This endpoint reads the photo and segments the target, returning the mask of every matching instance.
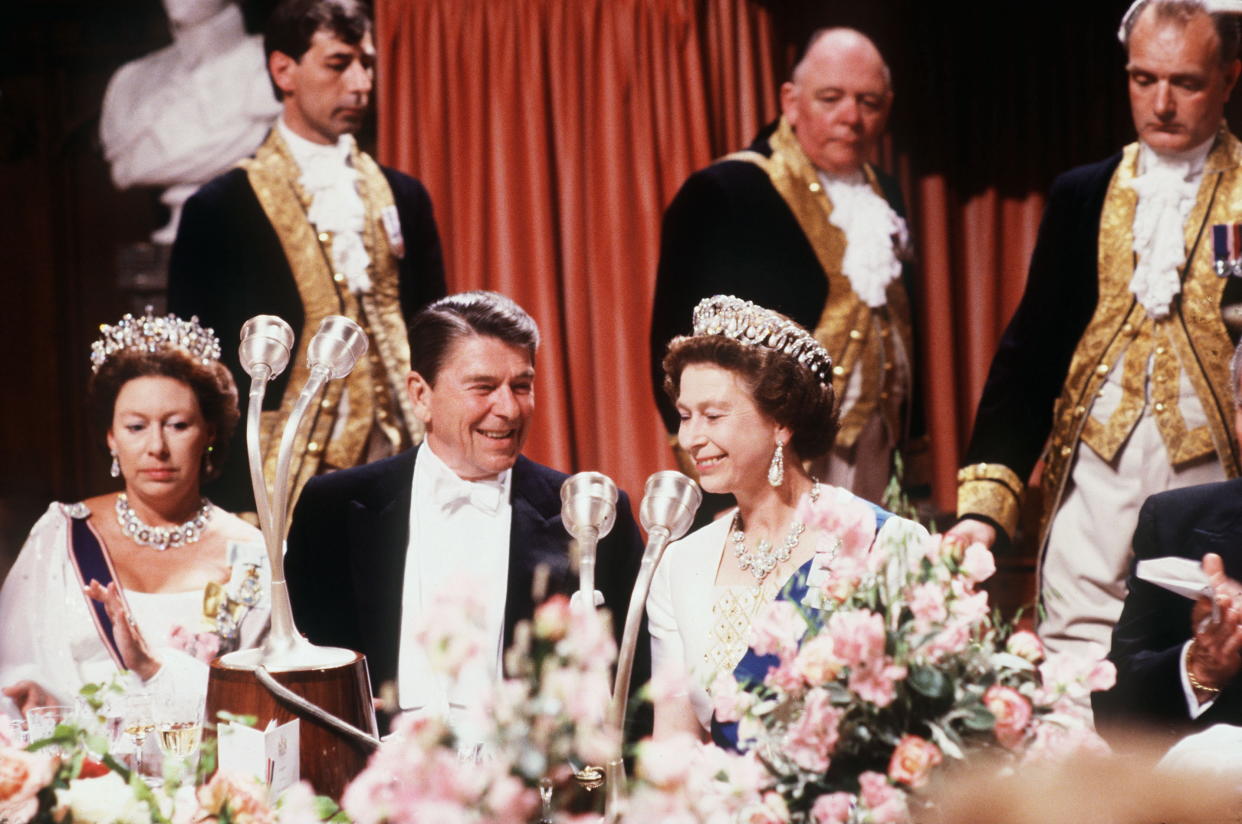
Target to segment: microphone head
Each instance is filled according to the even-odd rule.
[[[596,527],[598,539],[604,538],[614,525],[616,515],[617,487],[611,479],[599,472],[580,472],[565,480],[561,488],[562,510],[562,520],[568,532],[576,537],[584,527]]]
[[[289,361],[295,338],[293,331],[289,324],[276,315],[257,315],[248,320],[241,329],[241,340],[238,351],[241,365],[245,372],[253,378],[258,366],[262,364],[267,365],[270,371],[268,379],[273,379],[284,371]]]
[[[653,473],[647,480],[643,499],[640,505],[640,522],[649,533],[655,526],[668,530],[670,541],[677,540],[687,532],[702,501],[702,493],[694,481],[680,472],[670,470]]]
[[[323,319],[317,332],[308,345],[308,366],[312,369],[319,366],[326,368],[332,379],[343,378],[351,372],[356,363],[368,349],[368,341],[366,335],[358,324],[346,317],[337,315],[331,315]]]

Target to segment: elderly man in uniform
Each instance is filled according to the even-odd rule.
[[[251,383],[238,362],[236,344],[242,324],[256,314],[276,314],[290,323],[298,336],[298,350],[289,370],[267,391],[263,425],[269,447],[263,461],[272,477],[280,434],[306,377],[305,349],[325,315],[342,314],[362,324],[370,339],[370,353],[346,380],[330,384],[298,441],[295,489],[318,472],[360,464],[401,451],[421,437],[420,424],[406,401],[404,383],[409,364],[405,319],[445,292],[441,250],[429,196],[420,181],[381,166],[356,146],[353,133],[361,127],[370,102],[375,57],[370,18],[360,0],[285,0],[274,10],[263,35],[268,71],[283,112],[255,156],[206,184],[186,204],[170,263],[169,306],[180,315],[196,315],[226,342],[224,359],[242,390]],[[220,505],[233,510],[254,509],[240,426],[230,461],[210,494]]]
[[[1140,0],[1128,11],[1119,34],[1125,46],[1132,113],[1139,140],[1112,158],[1062,174],[1053,185],[1032,260],[1025,294],[999,345],[979,406],[965,467],[959,472],[959,522],[950,533],[987,543],[1014,533],[1025,482],[1042,450],[1045,457],[1039,581],[1043,616],[1038,630],[1051,651],[1103,657],[1121,608],[1139,505],[1152,493],[1238,475],[1238,449],[1231,423],[1229,366],[1242,282],[1216,272],[1213,240],[1242,220],[1242,146],[1223,123],[1223,108],[1239,75],[1237,17],[1216,13],[1203,0]]]
[[[783,313],[813,332],[834,358],[834,385],[840,404],[840,428],[835,448],[814,474],[872,500],[880,500],[890,475],[891,451],[911,429],[912,399],[911,268],[902,262],[908,242],[900,192],[895,182],[866,162],[885,128],[893,97],[889,69],[874,44],[858,31],[838,28],[817,31],[781,92],[782,117],[761,133],[749,149],[730,155],[688,178],[665,213],[651,335],[652,371],[656,397],[669,432],[676,432],[678,417],[661,390],[663,353],[670,338],[687,333],[693,307],[704,297],[729,293]]]

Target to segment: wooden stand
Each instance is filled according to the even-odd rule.
[[[272,719],[279,725],[296,718],[300,721],[300,776],[309,781],[318,793],[339,800],[347,783],[364,768],[371,752],[368,748],[279,699],[263,686],[252,669],[225,665],[218,657],[211,665],[207,696],[206,717],[213,724],[219,711],[258,716],[257,727],[263,729]],[[275,670],[270,673],[279,683],[328,712],[373,735],[377,735],[377,726],[370,690],[370,680],[365,657],[355,652],[353,661],[339,666],[310,669]]]

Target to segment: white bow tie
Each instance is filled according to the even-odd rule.
[[[461,506],[469,504],[485,514],[495,514],[499,509],[504,488],[500,481],[466,481],[455,476],[443,477],[437,479],[433,491],[433,501],[445,511],[453,511]]]

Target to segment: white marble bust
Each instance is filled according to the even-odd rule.
[[[246,34],[240,9],[228,0],[163,0],[175,40],[170,46],[122,66],[111,78],[103,101],[100,134],[114,183],[120,188],[141,185],[168,187],[160,199],[173,211],[171,221],[152,235],[154,242],[171,243],[175,236],[182,204],[203,183],[231,167],[238,160],[254,152],[280,111],[267,75],[261,37]]]

